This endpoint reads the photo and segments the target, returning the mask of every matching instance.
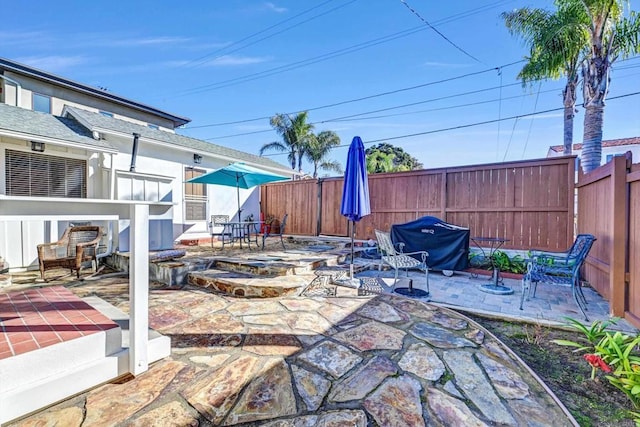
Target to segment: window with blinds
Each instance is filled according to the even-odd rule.
[[[194,183],[190,183],[186,182],[190,179],[203,175],[205,171],[192,168],[185,168],[185,214],[185,220],[190,220],[195,221],[202,220],[206,220],[206,204],[207,200],[206,189],[206,184]]]
[[[74,159],[47,155],[38,153],[6,150],[5,162],[6,166],[6,194],[12,196],[52,197],[67,198],[86,198],[86,178],[87,168],[85,160]]]

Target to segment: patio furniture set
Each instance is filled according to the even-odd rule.
[[[278,228],[272,227],[263,221],[248,220],[244,221],[230,221],[228,215],[212,215],[210,224],[211,226],[212,238],[215,234],[214,227],[222,227],[221,231],[218,235],[223,248],[227,245],[232,245],[237,241],[241,250],[244,242],[250,250],[252,242],[258,248],[259,246],[258,240],[261,236],[261,248],[264,250],[266,239],[270,237],[279,237],[283,250],[286,250],[283,237],[285,230],[288,217],[286,213],[281,220]],[[213,248],[213,238],[211,244]]]
[[[529,251],[531,257],[527,261],[527,270],[522,280],[522,290],[519,307],[522,311],[525,300],[535,296],[538,282],[566,285],[570,286],[573,299],[587,321],[586,308],[587,302],[582,291],[580,271],[596,238],[590,234],[579,234],[568,251],[559,253],[533,250]],[[408,243],[400,241],[393,242],[391,233],[375,230],[378,251],[380,256],[378,271],[385,265],[394,270],[393,291],[411,297],[429,297],[429,269],[447,270],[430,261],[430,253],[426,250],[404,251]],[[56,242],[37,245],[38,257],[41,276],[45,280],[45,271],[56,268],[67,268],[79,278],[82,265],[91,261],[97,269],[97,253],[103,230],[97,226],[84,225],[67,228],[61,238]],[[250,250],[252,245],[259,246],[258,238],[262,239],[261,248],[265,248],[265,242],[268,237],[279,237],[283,250],[286,250],[283,238],[288,216],[285,214],[276,232],[269,227],[263,228],[263,221],[231,222],[226,215],[214,215],[211,222],[212,227],[219,226],[223,227],[220,236],[223,247],[239,242],[241,249],[244,242]],[[500,238],[472,237],[471,240],[480,248],[483,257],[491,263],[492,275],[490,283],[480,285],[481,290],[494,294],[505,295],[513,293],[513,289],[500,284],[500,269],[494,261],[494,253],[508,240]],[[335,285],[344,285],[353,286],[353,277],[348,285],[346,271],[339,269],[326,269],[316,271],[316,278],[307,288],[308,292],[319,292],[328,296],[335,295]],[[424,272],[426,289],[414,288],[411,279],[408,287],[396,287],[400,270],[404,270],[408,278],[408,269],[417,269]],[[360,280],[358,286],[375,291],[379,286],[375,283]],[[468,239],[465,255],[468,254]]]

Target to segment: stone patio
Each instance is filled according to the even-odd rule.
[[[451,278],[435,272],[430,275],[431,303],[391,294],[392,272],[369,270],[370,261],[360,259],[358,276],[376,278],[381,294],[359,295],[358,290],[337,285],[334,296],[304,296],[304,288],[315,278],[311,270],[279,278],[298,282],[298,292],[269,298],[246,298],[191,285],[173,286],[151,283],[149,304],[150,327],[171,338],[172,355],[150,367],[143,375],[107,384],[11,424],[17,426],[54,425],[85,426],[132,425],[269,425],[273,426],[366,425],[396,426],[401,425],[577,425],[558,400],[516,356],[479,325],[450,308],[542,323],[559,322],[567,315],[579,318],[568,289],[539,287],[537,298],[525,302],[525,310],[519,311],[519,281],[504,280],[515,292],[507,297],[480,292],[478,287],[488,279],[458,272]],[[128,313],[128,286],[126,277],[107,277],[97,280],[66,280],[66,287],[80,297],[97,297]],[[591,319],[608,318],[608,305],[596,293],[587,291]],[[293,249],[284,255],[313,259],[320,251]],[[409,275],[416,287],[423,288],[424,276],[418,272]],[[283,257],[278,252],[247,253],[247,257]],[[621,321],[622,328],[632,328]]]

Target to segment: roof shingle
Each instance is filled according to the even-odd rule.
[[[117,150],[105,141],[93,139],[91,132],[72,118],[59,117],[48,114],[0,103],[0,130],[5,130],[22,134],[32,138],[39,137],[56,139],[69,143],[76,144],[109,151],[116,152]]]

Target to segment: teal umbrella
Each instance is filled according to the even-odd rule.
[[[193,183],[201,183],[236,187],[237,191],[238,209],[238,221],[241,221],[241,211],[239,188],[247,189],[266,183],[290,179],[289,177],[285,177],[278,175],[240,163],[234,163],[227,166],[197,177],[191,179],[186,182]]]

